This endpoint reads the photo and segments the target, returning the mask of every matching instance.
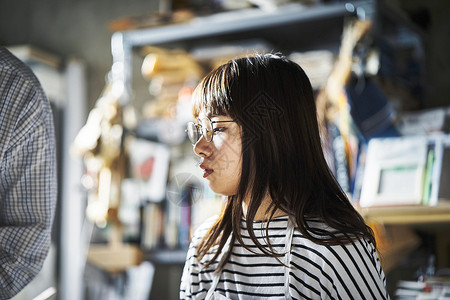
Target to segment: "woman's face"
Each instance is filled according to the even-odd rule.
[[[211,142],[207,142],[203,136],[198,141],[194,146],[194,153],[201,158],[200,168],[204,171],[203,176],[208,182],[211,189],[217,193],[228,196],[236,195],[241,175],[241,127],[235,122],[225,122],[213,123],[217,121],[232,121],[231,117],[227,115],[212,115],[205,112],[201,111],[197,119],[209,118],[212,122],[212,126],[214,134]]]

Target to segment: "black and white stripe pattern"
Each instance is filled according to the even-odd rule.
[[[365,240],[357,240],[350,244],[342,246],[324,246],[316,244],[302,236],[299,232],[295,229],[292,244],[289,275],[289,293],[293,299],[389,299],[386,289],[386,280],[377,254],[372,244]],[[285,267],[279,263],[276,259],[263,255],[249,237],[248,232],[243,228],[243,238],[245,243],[253,252],[249,251],[238,243],[233,244],[231,257],[224,267],[216,290],[230,299],[285,299],[284,277]],[[199,264],[196,258],[196,248],[203,236],[214,222],[216,218],[212,218],[200,227],[195,234],[189,250],[181,282],[180,299],[204,299],[207,292],[211,286],[214,272],[217,266],[218,262],[213,263],[206,269],[199,267],[212,257],[212,255],[203,258]],[[283,253],[285,245],[288,217],[279,217],[270,222],[269,229],[269,239],[275,251]],[[265,223],[255,221],[254,226],[256,236],[262,245],[266,244]],[[314,226],[326,229],[321,223],[315,222]]]

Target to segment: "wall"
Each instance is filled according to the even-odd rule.
[[[391,5],[396,6],[400,8],[417,24],[426,32],[427,36],[425,41],[426,63],[426,77],[427,81],[426,98],[428,107],[446,106],[450,105],[450,85],[448,80],[450,76],[450,24],[448,16],[450,12],[450,1],[444,0],[433,0],[429,1],[417,0],[384,0]]]
[[[158,10],[158,1],[152,0],[133,0],[129,1],[113,0],[44,0],[40,1],[26,0],[1,0],[0,19],[0,45],[9,45],[30,44],[65,58],[73,56],[81,58],[87,63],[87,74],[89,107],[91,107],[100,94],[104,85],[104,79],[112,64],[110,45],[111,32],[107,28],[110,21],[123,17],[149,14]]]
[[[449,82],[450,74],[450,26],[449,21],[450,5],[450,1],[416,1],[417,7],[424,7],[429,10],[431,18],[430,25],[428,29],[429,37],[427,44],[427,57],[428,61],[427,65],[428,83],[428,97],[432,106],[446,106],[450,105],[450,86]]]

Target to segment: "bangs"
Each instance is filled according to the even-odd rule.
[[[224,115],[229,115],[231,98],[231,81],[234,77],[231,66],[232,62],[230,62],[221,66],[207,75],[199,84],[194,91],[192,98],[193,103],[192,106],[192,114],[196,119],[202,110],[207,114]]]

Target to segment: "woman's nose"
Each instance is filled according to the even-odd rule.
[[[200,157],[207,157],[211,155],[211,143],[206,141],[204,137],[205,136],[201,136],[199,140],[197,141],[193,147],[193,150],[196,155]]]

